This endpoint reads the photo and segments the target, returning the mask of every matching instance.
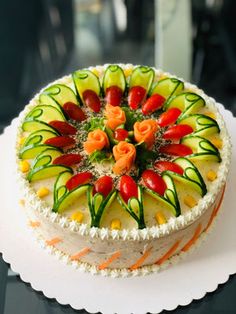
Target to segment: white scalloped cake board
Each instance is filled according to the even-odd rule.
[[[218,285],[227,281],[230,275],[236,273],[236,233],[235,229],[236,215],[235,207],[236,197],[235,189],[236,181],[236,168],[232,166],[236,163],[236,121],[230,112],[225,110],[220,105],[220,110],[226,121],[229,131],[232,136],[233,148],[232,165],[226,190],[224,201],[222,206],[223,214],[219,216],[217,224],[205,243],[198,249],[179,263],[159,273],[141,277],[121,278],[114,279],[109,277],[96,276],[76,270],[53,257],[40,247],[33,238],[32,234],[26,224],[23,209],[18,206],[18,199],[10,169],[13,167],[12,145],[14,145],[14,136],[13,127],[7,128],[4,135],[0,136],[1,209],[0,230],[0,249],[6,262],[10,263],[13,270],[19,273],[23,281],[30,283],[35,290],[43,292],[45,296],[56,299],[60,304],[69,304],[75,309],[85,309],[90,313],[100,312],[107,314],[115,313],[120,314],[143,314],[148,312],[159,313],[163,310],[173,310],[179,305],[188,305],[192,300],[202,298],[207,292],[211,292],[217,289]]]

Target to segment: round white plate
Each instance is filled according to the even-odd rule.
[[[235,188],[236,184],[236,137],[236,119],[220,105],[220,110],[226,121],[229,131],[232,136],[233,148],[232,165],[222,208],[223,212],[213,230],[201,247],[179,263],[159,273],[143,277],[117,278],[103,277],[99,275],[95,276],[87,273],[82,273],[64,264],[40,248],[34,239],[31,232],[27,226],[23,208],[19,207],[17,191],[12,173],[14,165],[14,157],[12,151],[14,144],[14,123],[6,129],[4,135],[0,136],[0,164],[1,182],[0,197],[1,201],[0,218],[0,250],[3,254],[4,260],[9,263],[14,271],[19,273],[23,281],[30,283],[35,290],[43,292],[45,296],[56,299],[60,304],[69,304],[75,309],[86,309],[89,313],[101,312],[105,314],[117,313],[122,314],[143,314],[148,312],[158,313],[165,309],[171,311],[179,305],[188,305],[192,300],[202,298],[207,292],[211,292],[217,289],[218,285],[227,281],[230,275],[236,273],[236,212],[235,208],[236,200]]]

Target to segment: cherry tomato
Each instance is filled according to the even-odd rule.
[[[55,147],[63,148],[66,147],[71,146],[75,144],[75,140],[73,138],[66,136],[58,136],[56,137],[50,138],[45,141],[44,144],[51,145]]]
[[[181,157],[189,155],[193,153],[192,149],[189,147],[183,144],[170,144],[160,147],[159,151],[160,153],[164,153],[170,155],[177,156],[181,156]]]
[[[123,141],[127,138],[129,134],[127,130],[120,128],[119,128],[115,130],[114,134],[114,138],[119,141]]]
[[[154,94],[146,100],[146,101],[142,106],[142,113],[145,115],[151,114],[157,110],[162,107],[165,101],[165,98],[162,96],[158,94]]]
[[[175,125],[170,127],[164,132],[163,137],[164,139],[168,139],[177,140],[193,132],[193,131],[192,127],[188,125],[181,124],[179,125]]]
[[[140,106],[144,99],[146,95],[146,89],[140,86],[134,86],[129,90],[128,97],[128,103],[130,108],[134,110],[138,108]]]
[[[75,135],[77,131],[77,129],[73,126],[66,122],[55,120],[51,121],[50,120],[49,125],[50,125],[56,129],[61,135]]]
[[[165,191],[167,187],[164,181],[160,175],[154,171],[152,170],[146,169],[142,174],[142,178],[145,186],[148,188],[161,195],[164,195]]]
[[[63,109],[66,114],[70,119],[80,122],[86,119],[86,116],[82,110],[79,106],[71,102],[68,102],[63,105]]]
[[[179,165],[173,162],[167,161],[157,161],[154,165],[154,167],[160,171],[161,173],[168,170],[174,172],[178,174],[183,175],[184,171]]]
[[[52,164],[58,164],[66,166],[71,166],[76,164],[80,162],[82,158],[81,155],[72,153],[68,154],[65,154],[58,157],[53,160]]]
[[[175,123],[181,113],[181,110],[177,108],[171,108],[165,112],[163,112],[160,116],[157,121],[159,125],[159,126],[164,127]]]
[[[100,99],[96,93],[92,90],[88,89],[89,90],[85,90],[82,95],[84,103],[93,111],[97,113],[100,111],[101,105]]]
[[[73,176],[67,181],[65,186],[66,186],[68,190],[72,190],[80,185],[85,184],[91,181],[93,174],[89,172],[82,172]]]
[[[127,204],[128,202],[128,200],[132,197],[138,197],[138,188],[136,182],[128,175],[124,175],[121,177],[120,184],[120,193],[123,199]]]
[[[106,99],[106,103],[107,103],[113,106],[119,106],[121,103],[123,92],[121,88],[117,86],[111,86],[106,89],[106,96],[105,94]]]
[[[100,177],[94,184],[94,194],[99,193],[100,193],[105,197],[107,197],[110,192],[112,191],[113,187],[113,179],[109,176],[105,176],[107,175]]]

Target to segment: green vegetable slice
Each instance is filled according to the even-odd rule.
[[[118,200],[121,205],[130,215],[130,216],[136,220],[139,229],[142,229],[146,227],[144,219],[143,200],[143,191],[141,186],[138,186],[138,198],[132,197],[129,199],[128,203],[125,202],[122,197],[120,193],[118,195]]]
[[[193,154],[189,155],[188,158],[192,160],[210,160],[219,162],[221,161],[221,157],[218,149],[208,140],[202,137],[189,135],[182,138],[180,142],[188,146],[193,149]]]
[[[31,118],[36,119],[43,122],[47,123],[54,120],[65,121],[66,121],[66,119],[62,111],[57,109],[56,107],[53,107],[49,105],[37,105],[26,117],[26,119]]]
[[[79,105],[78,104],[77,98],[73,90],[69,87],[65,85],[61,84],[53,84],[43,91],[43,93],[41,96],[43,99],[45,96],[49,96],[52,98],[61,106],[68,102],[73,102],[71,103]]]
[[[176,214],[176,216],[179,216],[181,213],[180,205],[174,182],[172,178],[169,174],[165,173],[162,176],[162,177],[166,184],[167,188],[164,194],[164,198],[168,201],[174,206]]]
[[[191,114],[185,116],[178,120],[178,124],[185,124],[189,125],[193,128],[194,132],[192,135],[202,136],[206,136],[221,132],[217,122],[215,120],[208,116],[201,114]]]
[[[44,144],[33,144],[22,148],[19,153],[19,157],[22,159],[31,159],[35,158],[35,157],[46,149],[53,148],[54,148],[53,146]]]
[[[176,78],[165,78],[153,84],[150,94],[152,95],[154,94],[158,94],[162,96],[168,101],[169,98],[176,95],[184,90],[184,83],[180,80]]]
[[[168,210],[175,216],[177,216],[177,214],[175,206],[173,206],[173,204],[168,201],[163,197],[161,196],[157,193],[152,190],[151,190],[146,187],[144,187],[144,191],[149,195],[157,200],[162,205]]]
[[[131,88],[134,86],[140,86],[147,90],[145,91],[148,93],[151,87],[154,77],[155,74],[153,69],[149,67],[145,66],[137,66],[133,71],[130,78],[129,84],[129,88]]]
[[[22,130],[26,132],[31,132],[39,130],[48,130],[52,132],[57,132],[55,128],[54,128],[48,124],[44,122],[34,118],[28,118],[26,119],[25,119],[22,125]]]
[[[188,114],[190,114],[198,112],[201,108],[205,106],[205,102],[203,98],[199,95],[194,93],[188,92],[185,92],[181,93],[176,96],[170,98],[165,104],[164,109],[166,110],[172,108],[176,108],[181,109],[182,113],[179,118],[179,120],[186,116]]]
[[[68,191],[65,185],[66,185],[67,181],[72,177],[72,173],[68,171],[63,171],[65,172],[60,173],[55,182],[53,192],[54,190],[54,204],[58,203],[60,200],[65,194]]]
[[[122,68],[118,65],[112,65],[108,66],[103,77],[103,81],[102,85],[104,94],[106,93],[106,89],[112,86],[116,86],[120,88],[123,92],[124,94],[126,87],[126,81],[124,73]]]
[[[39,144],[45,142],[47,139],[55,137],[59,135],[59,133],[55,131],[47,130],[39,130],[32,132],[26,139],[24,143],[24,147],[34,144]]]
[[[72,75],[75,87],[81,104],[83,104],[83,92],[87,90],[92,90],[99,96],[101,92],[101,89],[98,77],[92,72],[89,70],[79,70],[75,72]]]
[[[112,190],[107,197],[104,198],[103,194],[97,193],[93,196],[93,186],[90,186],[88,190],[87,191],[87,196],[90,213],[91,219],[91,227],[100,227],[101,222],[104,211],[107,210],[115,199],[117,195],[117,191],[116,190]]]
[[[88,184],[84,184],[86,185],[81,185],[74,189],[68,192],[69,191],[65,191],[63,195],[63,192],[62,195],[59,199],[57,203],[54,203],[53,207],[53,211],[56,212],[61,213],[64,211],[77,200],[86,192],[90,185]],[[59,190],[60,192],[60,187]]]
[[[48,105],[54,107],[58,110],[61,111],[61,106],[56,102],[54,98],[53,99],[50,95],[42,93],[41,93],[39,97],[39,103],[40,107],[42,105]]]
[[[49,178],[59,175],[62,172],[66,171],[66,170],[71,172],[71,173],[73,172],[71,168],[64,166],[54,165],[50,165],[48,166],[43,166],[36,168],[32,169],[29,173],[27,177],[27,179],[31,182]]]
[[[62,155],[62,151],[56,148],[48,148],[44,150],[38,155],[37,156],[33,162],[32,167],[33,168],[37,168],[42,166],[46,166],[50,164],[54,159]]]
[[[207,188],[205,183],[200,173],[197,168],[191,161],[186,158],[182,157],[181,157],[174,159],[174,163],[178,164],[184,171],[184,172],[183,176],[173,172],[168,172],[171,177],[184,184],[186,184],[190,186],[195,190],[203,197],[207,192]]]

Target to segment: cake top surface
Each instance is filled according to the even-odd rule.
[[[225,182],[230,158],[230,142],[224,122],[217,109],[215,101],[207,96],[195,86],[164,72],[146,66],[120,65],[99,66],[77,71],[51,84],[37,95],[33,99],[21,114],[19,124],[17,150],[19,176],[25,192],[34,204],[36,209],[53,221],[80,233],[94,236],[109,237],[134,238],[165,235],[194,221],[210,205]]]

